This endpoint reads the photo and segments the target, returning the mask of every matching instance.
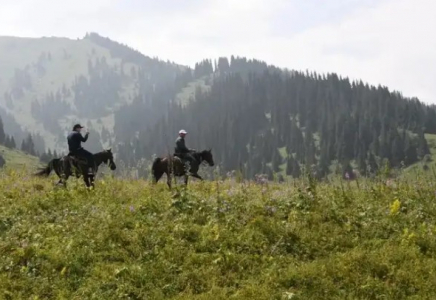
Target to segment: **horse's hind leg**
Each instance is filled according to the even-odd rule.
[[[184,178],[184,182],[186,187],[188,185],[189,175],[185,175]]]
[[[164,172],[157,172],[157,170],[153,177],[153,182],[154,184],[158,183],[158,182],[161,178],[163,176]]]
[[[203,181],[203,179],[200,175],[196,174],[191,174],[191,176],[196,178],[202,181]]]
[[[170,190],[172,189],[171,181],[171,177],[170,173],[166,173],[167,177],[167,184]]]
[[[61,165],[59,169],[55,170],[55,171],[59,178],[57,185],[63,185],[61,186],[66,187],[66,182],[69,176],[67,168],[63,165]],[[64,162],[63,163],[64,165]]]

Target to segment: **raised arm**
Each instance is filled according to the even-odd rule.
[[[82,142],[86,142],[87,141],[89,136],[89,132],[87,132],[84,137],[80,134],[79,135]]]

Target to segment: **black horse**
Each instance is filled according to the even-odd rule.
[[[195,160],[188,173],[184,164],[180,158],[175,156],[168,156],[161,158],[159,157],[155,159],[152,165],[152,172],[154,179],[154,183],[157,183],[164,174],[168,175],[167,176],[167,183],[169,188],[171,189],[171,174],[177,177],[185,176],[185,185],[189,184],[188,183],[188,177],[191,176],[203,180],[201,176],[198,174],[199,166],[204,162],[208,163],[210,166],[214,166],[213,156],[211,150],[206,150],[199,152],[193,152],[192,155]]]
[[[94,186],[94,175],[88,174],[87,162],[70,156],[65,156],[61,158],[56,158],[50,161],[46,167],[41,169],[35,175],[48,177],[53,170],[60,179],[58,183],[66,186],[66,182],[70,176],[74,174],[78,178],[83,175],[84,181],[87,187]],[[99,166],[103,163],[109,166],[112,171],[116,169],[116,167],[111,149],[94,154],[93,153],[95,165],[94,170],[94,174],[96,174]]]

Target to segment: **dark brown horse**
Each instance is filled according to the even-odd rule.
[[[53,170],[60,179],[58,183],[66,186],[66,182],[70,176],[74,175],[78,178],[82,175],[84,180],[87,187],[94,186],[94,175],[88,174],[87,162],[68,156],[65,156],[61,158],[56,158],[50,161],[46,167],[41,169],[35,175],[40,177],[44,176],[48,177]],[[109,166],[111,170],[115,170],[116,168],[112,151],[110,149],[94,154],[93,153],[95,165],[94,170],[94,174],[96,174],[99,166],[103,163]]]
[[[157,183],[164,174],[168,175],[167,176],[167,183],[169,188],[171,189],[171,174],[177,177],[185,176],[185,185],[187,185],[189,176],[191,176],[203,180],[201,176],[198,174],[199,166],[203,163],[207,163],[211,166],[214,166],[213,156],[211,150],[204,150],[200,152],[195,152],[191,153],[195,161],[192,164],[189,171],[187,170],[185,165],[179,157],[172,156],[168,156],[161,158],[159,157],[155,159],[152,165],[152,171],[154,183]]]

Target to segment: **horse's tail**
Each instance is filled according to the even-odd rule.
[[[35,176],[42,177],[48,177],[50,174],[55,168],[59,159],[52,159],[47,165],[46,167],[40,168],[38,172],[34,174]]]
[[[158,170],[159,166],[160,162],[161,164],[162,159],[159,157],[158,157],[154,159],[152,166],[152,172],[154,180],[156,181],[160,178],[157,177],[160,177],[159,174]]]

